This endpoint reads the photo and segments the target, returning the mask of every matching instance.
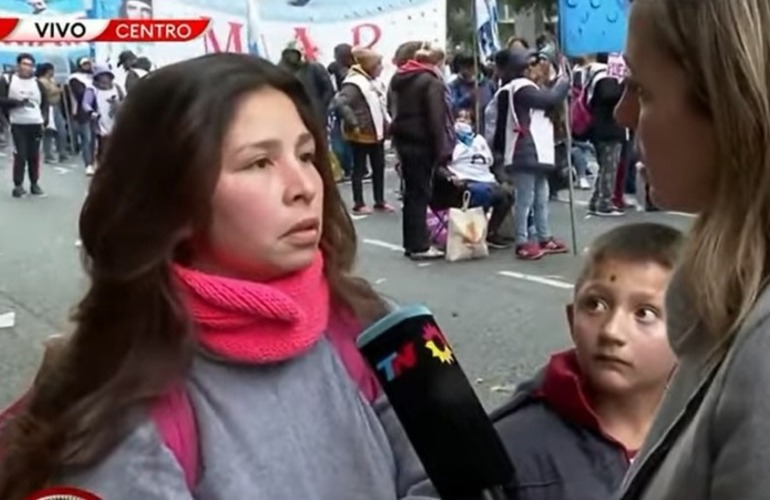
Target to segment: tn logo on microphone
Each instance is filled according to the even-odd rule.
[[[39,491],[26,498],[26,500],[103,500],[102,498],[88,491],[72,487],[54,487]]]
[[[376,366],[378,371],[382,372],[387,382],[391,382],[406,371],[412,368],[416,365],[418,360],[416,343],[419,341],[410,341],[402,346],[399,350],[381,360]],[[428,350],[433,358],[436,358],[441,364],[451,364],[455,362],[454,355],[443,334],[435,325],[429,323],[423,326],[421,339],[423,344],[421,347]]]

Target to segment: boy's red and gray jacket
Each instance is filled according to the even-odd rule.
[[[610,500],[618,490],[629,464],[629,453],[616,441],[602,432],[585,394],[574,351],[570,350],[553,356],[548,364],[532,379],[520,385],[511,400],[492,413],[491,417],[514,465],[516,477],[514,484],[508,486],[509,497],[518,500]]]

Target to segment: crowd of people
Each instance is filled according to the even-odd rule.
[[[153,67],[148,58],[137,58],[130,50],[120,54],[116,69],[106,65],[96,65],[87,57],[76,61],[74,70],[65,81],[57,81],[55,67],[51,62],[39,62],[29,53],[18,54],[16,69],[0,77],[0,123],[9,132],[13,155],[13,198],[20,198],[26,195],[25,180],[29,181],[29,195],[40,196],[45,194],[40,185],[41,152],[43,161],[51,164],[68,162],[70,156],[77,152],[81,155],[85,174],[91,176],[95,171],[113,126],[118,110],[126,95]]]
[[[356,336],[395,307],[354,271],[357,234],[334,178],[326,145],[325,109],[308,87],[323,87],[320,70],[305,67],[303,79],[260,58],[239,54],[211,54],[161,68],[134,88],[115,123],[105,155],[90,184],[79,224],[90,285],[74,315],[74,332],[55,341],[31,389],[0,420],[0,499],[21,500],[48,486],[62,484],[83,488],[105,498],[163,500],[246,498],[261,500],[292,498],[429,500],[439,497],[376,378],[356,348]],[[770,445],[770,291],[770,71],[770,4],[765,0],[634,0],[626,50],[628,72],[612,118],[620,129],[633,129],[654,200],[665,208],[699,214],[688,235],[655,222],[618,226],[593,241],[564,312],[574,347],[556,354],[491,417],[515,469],[505,493],[519,500],[598,498],[603,500],[764,499],[770,489],[767,462]],[[378,119],[391,116],[388,129],[403,167],[405,209],[424,218],[433,198],[434,176],[476,194],[479,184],[501,185],[515,206],[517,238],[530,238],[528,216],[533,213],[535,242],[541,249],[559,244],[547,232],[548,165],[555,164],[561,134],[554,115],[573,84],[565,73],[542,81],[541,56],[517,47],[495,57],[498,86],[486,107],[482,134],[472,109],[451,110],[452,92],[441,76],[442,52],[418,41],[401,47],[389,107],[376,83],[377,55],[359,52],[353,73],[345,70],[341,89],[325,96],[343,116],[342,133],[361,140],[368,154],[381,151]],[[22,84],[6,83],[16,125],[38,125],[46,105],[43,87],[26,75]],[[620,132],[601,132],[594,212],[614,211],[609,169],[617,172]],[[404,224],[407,253],[414,259],[434,256],[415,220]],[[457,161],[458,142],[502,166],[502,175]],[[18,73],[30,74],[35,62],[22,57]],[[355,111],[359,101],[369,107],[370,117]]]
[[[559,55],[550,36],[540,37],[537,49],[530,49],[527,42],[516,37],[487,63],[479,64],[472,56],[459,52],[449,59],[442,49],[420,41],[404,42],[392,57],[397,70],[387,85],[379,79],[383,69],[383,55],[373,50],[342,44],[335,47],[335,59],[327,68],[305,60],[301,51],[292,45],[283,52],[280,64],[296,74],[310,95],[319,114],[328,120],[333,154],[342,171],[341,182],[351,181],[353,195],[352,214],[393,213],[395,208],[386,199],[384,180],[387,148],[394,150],[401,182],[403,245],[405,255],[414,260],[443,258],[445,253],[425,222],[438,213],[441,218],[448,208],[461,206],[464,192],[471,194],[471,207],[482,206],[491,213],[487,245],[498,250],[514,246],[517,258],[534,261],[550,254],[568,252],[568,247],[550,232],[548,204],[573,182],[576,189],[593,190],[588,209],[594,216],[621,216],[630,208],[654,209],[645,192],[637,205],[625,193],[635,193],[638,166],[632,134],[614,120],[613,111],[623,94],[624,78],[609,71],[607,54],[596,54],[567,61]],[[574,130],[572,107],[578,102],[590,118],[589,126]],[[367,203],[363,185],[368,178],[373,183],[373,204]],[[499,232],[501,224],[511,216],[513,231]],[[565,113],[569,95],[573,104]],[[570,152],[566,138],[571,129]]]

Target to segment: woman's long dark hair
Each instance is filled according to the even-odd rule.
[[[162,68],[141,80],[128,96],[120,112],[104,160],[94,177],[79,220],[85,267],[91,278],[91,288],[74,312],[75,332],[66,346],[40,378],[23,413],[9,422],[0,440],[0,499],[11,500],[22,498],[47,484],[56,473],[93,464],[103,458],[130,428],[132,411],[162,394],[170,384],[186,375],[194,350],[190,320],[176,293],[170,268],[187,228],[205,225],[221,163],[223,138],[244,95],[270,86],[290,96],[317,145],[316,166],[324,181],[324,216],[321,249],[325,257],[325,270],[336,305],[350,310],[364,322],[375,319],[386,311],[382,301],[366,282],[351,275],[357,249],[354,228],[339,195],[329,166],[324,128],[315,120],[310,101],[298,79],[267,61],[247,55],[215,53]]]

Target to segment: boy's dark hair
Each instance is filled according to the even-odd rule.
[[[30,61],[34,65],[36,61],[33,55],[29,53],[21,53],[19,54],[18,54],[16,59],[16,63],[19,64],[23,61],[26,60]]]
[[[590,247],[583,268],[575,286],[575,291],[579,290],[584,282],[592,275],[596,268],[608,260],[615,259],[632,262],[652,262],[668,269],[673,269],[678,259],[684,243],[684,234],[677,229],[662,224],[646,222],[623,225],[615,228],[597,237]]]

